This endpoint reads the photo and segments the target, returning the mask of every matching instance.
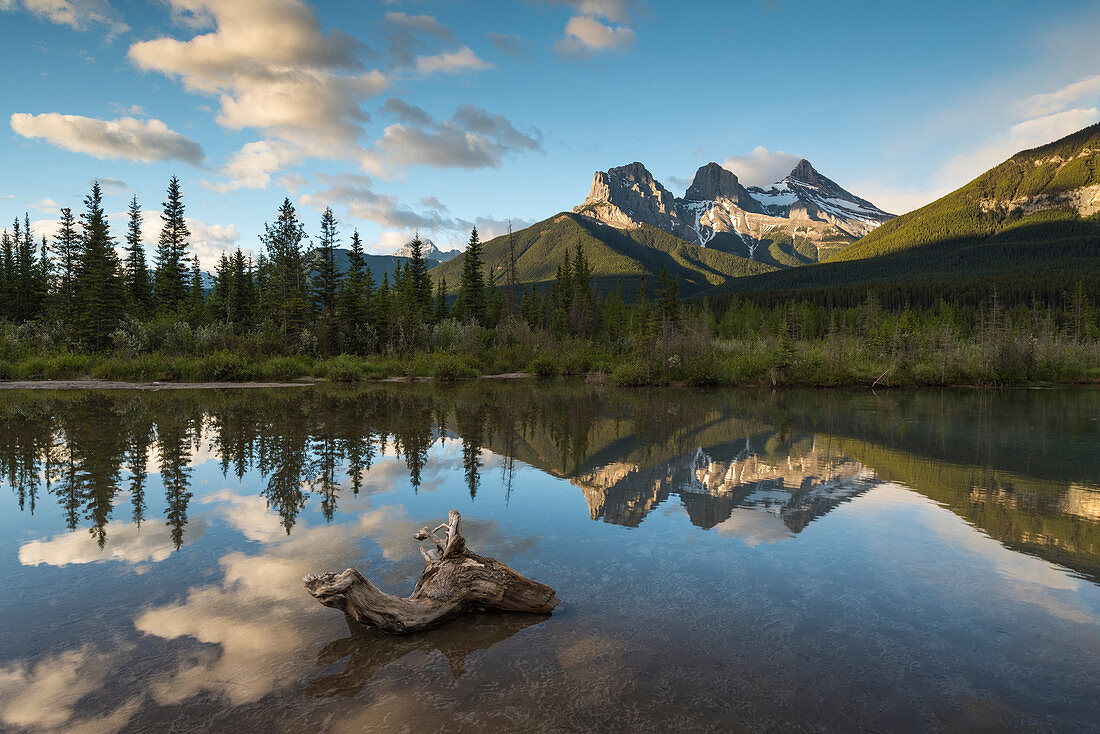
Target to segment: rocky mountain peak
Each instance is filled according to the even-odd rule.
[[[685,194],[684,199],[688,201],[711,201],[723,198],[737,200],[743,190],[736,175],[715,162],[711,162],[699,168],[695,175],[692,183]]]
[[[819,184],[819,174],[813,167],[809,161],[803,158],[798,163],[790,173],[788,178],[813,185]]]
[[[663,188],[654,178],[650,171],[640,162],[637,161],[626,165],[609,169],[607,173],[612,176],[636,183],[651,185],[656,183],[659,187]]]

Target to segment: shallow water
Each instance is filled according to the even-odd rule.
[[[730,731],[1100,730],[1100,390],[888,392],[621,391],[572,383],[517,383],[207,391],[6,391],[0,394],[0,690],[0,731]],[[305,573],[356,567],[384,589],[409,594],[423,565],[411,533],[455,507],[462,511],[469,546],[555,588],[565,605],[551,617],[482,614],[415,636],[391,637],[348,627],[340,614],[317,603],[301,586]]]

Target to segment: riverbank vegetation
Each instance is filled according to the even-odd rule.
[[[287,199],[261,237],[262,248],[254,262],[241,250],[221,256],[210,284],[188,251],[188,232],[179,182],[173,178],[168,188],[154,265],[147,266],[142,243],[143,214],[136,199],[131,202],[123,259],[107,227],[99,186],[94,185],[79,219],[63,208],[59,234],[36,241],[27,217],[3,232],[0,253],[0,379],[72,379],[87,376],[112,380],[209,381],[278,380],[313,377],[343,382],[389,377],[459,378],[521,371],[543,376],[582,374],[617,385],[669,384],[785,386],[999,385],[1100,382],[1100,333],[1093,307],[1095,279],[1062,278],[1062,288],[1021,289],[955,292],[899,298],[883,286],[798,297],[755,294],[684,303],[677,282],[666,274],[627,293],[622,285],[598,289],[582,242],[568,251],[549,283],[520,285],[511,251],[499,262],[485,263],[477,230],[470,233],[456,290],[433,277],[416,236],[408,263],[377,280],[364,264],[362,243],[353,231],[347,271],[335,267],[340,230],[331,209],[322,214],[317,240],[310,245],[302,219]]]

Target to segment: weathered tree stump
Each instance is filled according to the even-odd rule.
[[[458,510],[450,510],[448,522],[430,530],[425,526],[413,536],[418,540],[432,540],[436,549],[419,548],[427,564],[410,597],[403,598],[381,591],[353,568],[339,573],[309,574],[303,580],[307,590],[322,604],[342,611],[351,619],[392,634],[404,634],[428,629],[465,612],[493,610],[550,614],[561,602],[550,587],[527,578],[496,560],[478,555],[468,549],[461,531],[461,519]],[[446,538],[440,538],[435,532],[446,528]]]

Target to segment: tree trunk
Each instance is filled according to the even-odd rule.
[[[448,522],[432,530],[424,527],[413,536],[418,540],[432,540],[436,549],[419,548],[427,564],[411,596],[402,598],[381,591],[353,568],[339,573],[309,574],[303,580],[306,588],[321,604],[341,610],[351,619],[392,634],[404,634],[429,629],[465,612],[492,610],[549,614],[561,603],[552,588],[527,578],[496,560],[478,555],[467,549],[461,530],[461,519],[458,510],[450,510]],[[445,539],[434,534],[441,528],[447,529]]]

